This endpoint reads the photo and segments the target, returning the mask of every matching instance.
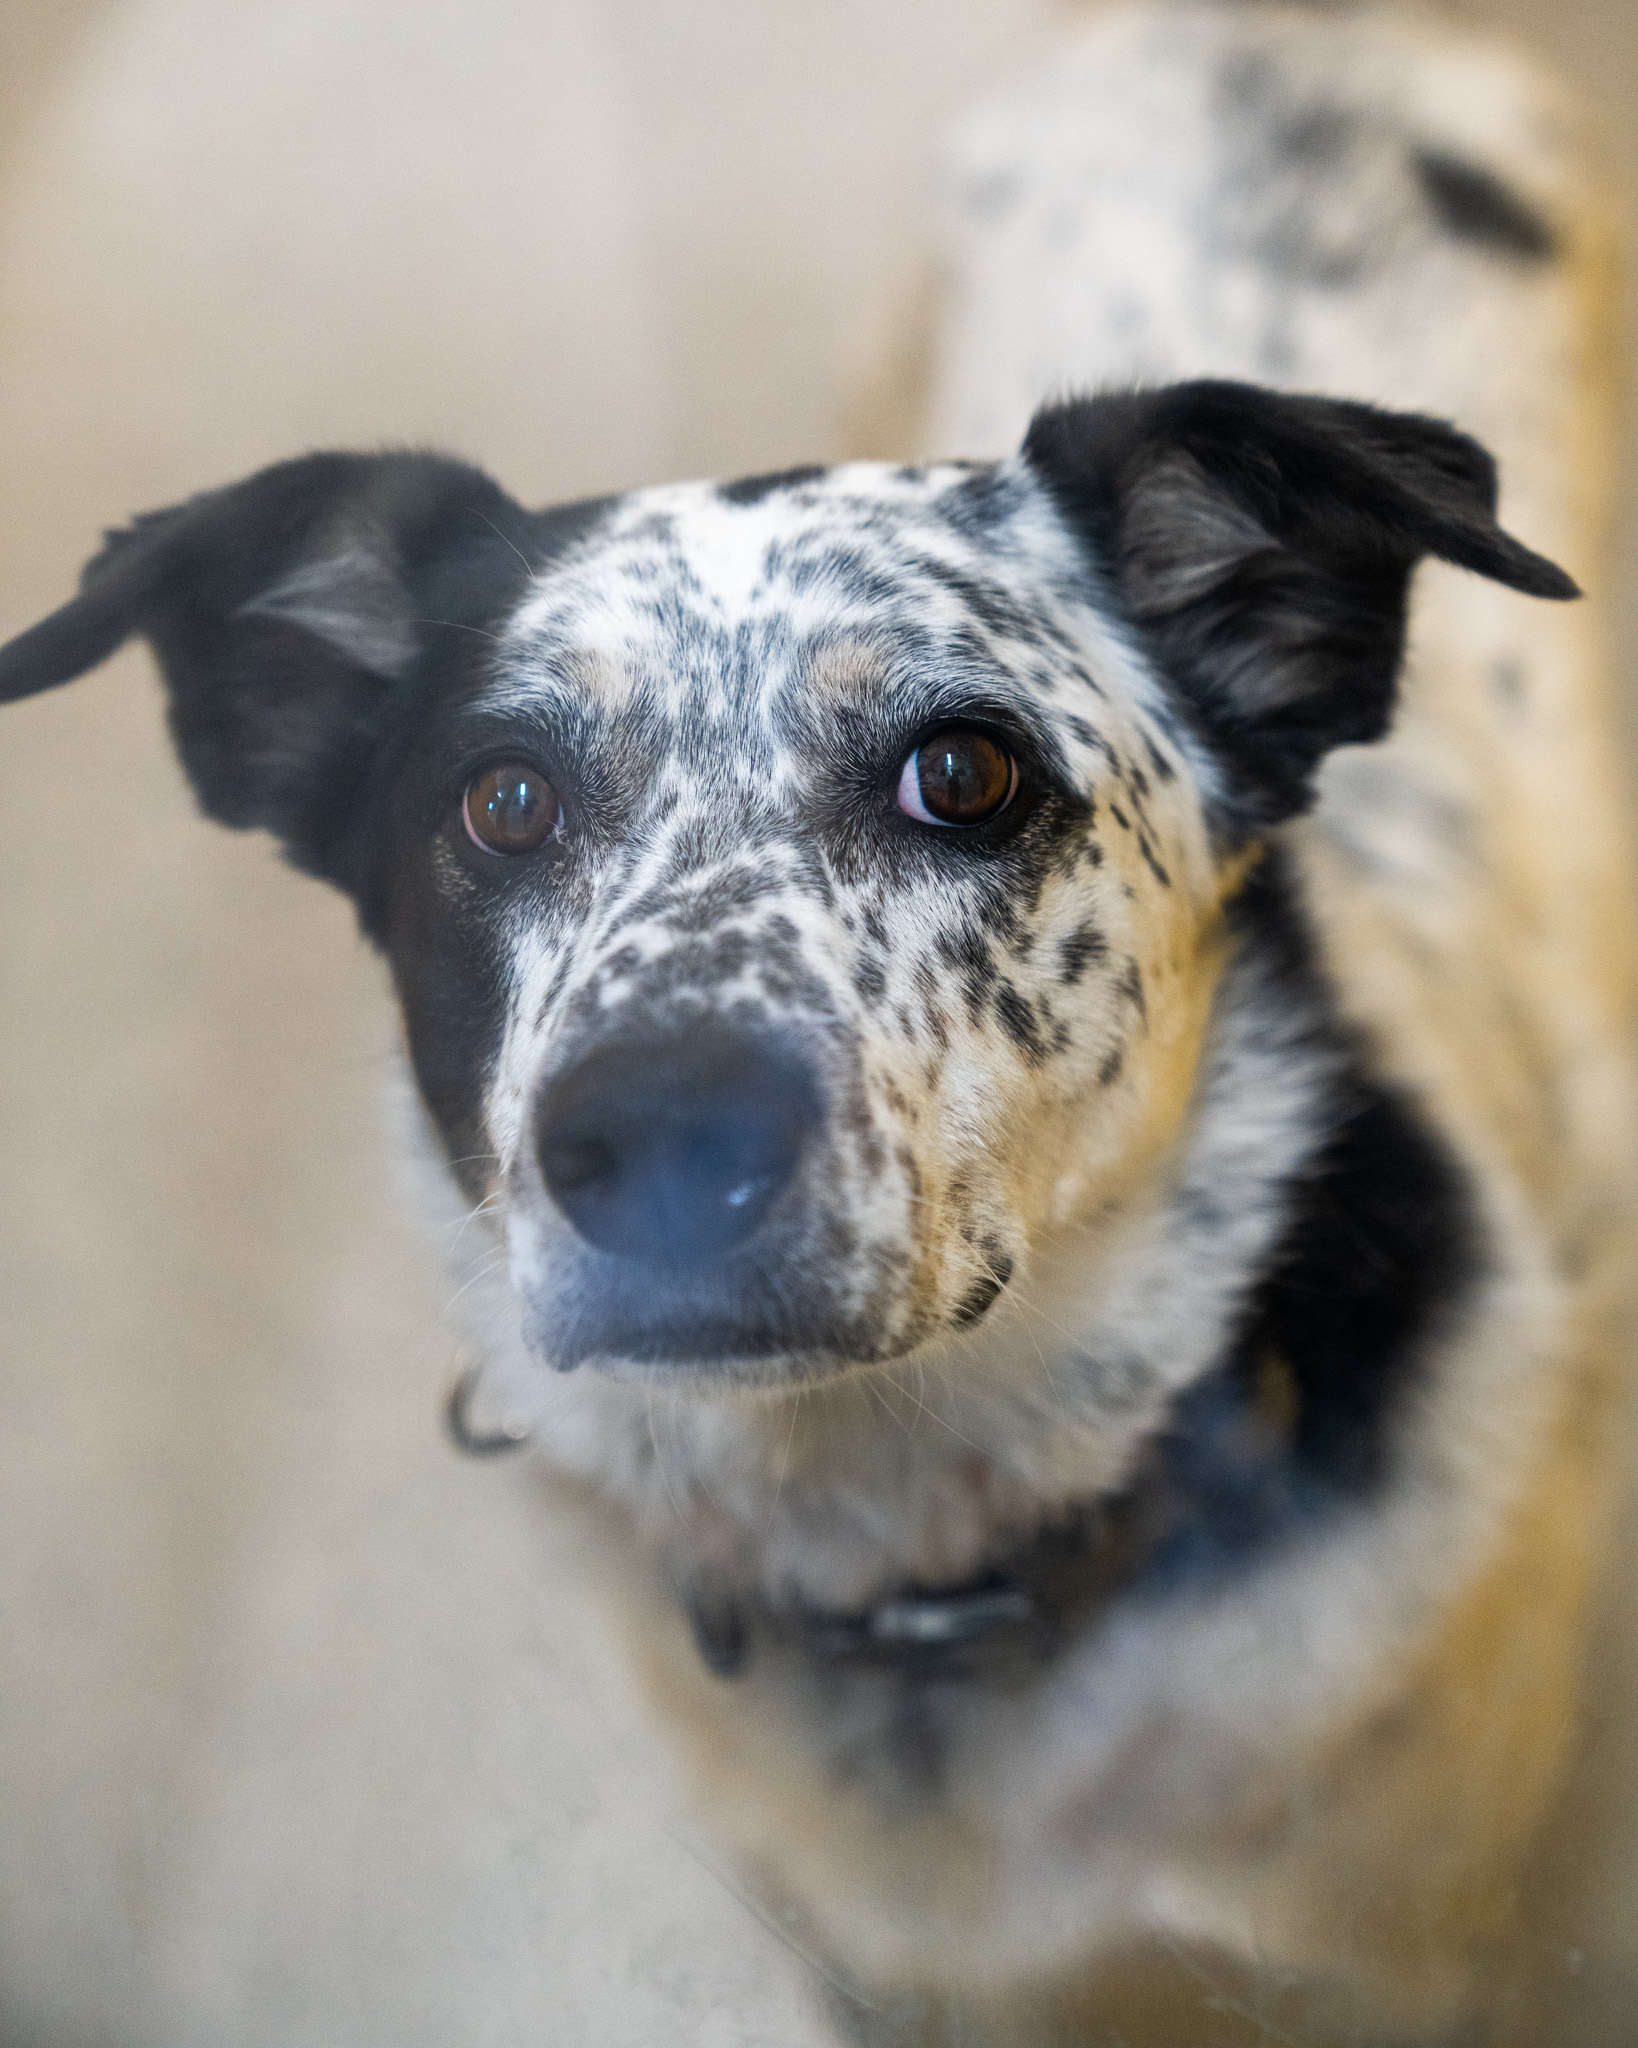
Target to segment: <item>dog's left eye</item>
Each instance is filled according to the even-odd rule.
[[[980,731],[956,728],[936,734],[911,753],[903,764],[896,793],[899,810],[923,822],[946,827],[977,826],[1000,814],[1017,790],[1018,772],[1014,759],[993,737]]]

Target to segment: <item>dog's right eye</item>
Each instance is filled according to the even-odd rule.
[[[467,784],[462,803],[462,816],[468,838],[484,852],[515,857],[535,851],[557,832],[562,820],[562,807],[555,788],[532,765],[510,761],[484,769]]]

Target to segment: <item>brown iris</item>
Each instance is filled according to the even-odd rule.
[[[905,759],[896,796],[901,810],[925,822],[947,826],[975,826],[988,821],[1003,809],[1015,791],[1017,776],[1014,760],[995,738],[979,730],[952,728],[931,737]]]
[[[484,769],[466,787],[462,807],[464,824],[471,841],[487,852],[515,856],[535,851],[551,836],[561,819],[561,808],[556,791],[536,768],[520,762],[508,762]]]

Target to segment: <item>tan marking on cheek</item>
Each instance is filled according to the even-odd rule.
[[[1219,980],[1230,954],[1227,922],[1220,902],[1192,908],[1180,893],[1156,891],[1132,925],[1126,941],[1141,973],[1145,997],[1145,1017],[1126,1019],[1120,1075],[1109,1086],[1087,1090],[1080,1115],[1058,1115],[1053,1126],[1034,1131],[1016,1190],[1015,1200],[1031,1231],[1050,1219],[1062,1223],[1067,1205],[1083,1217],[1121,1204],[1151,1173],[1179,1135],[1194,1095],[1199,1064]]]
[[[1218,906],[1197,924],[1181,915],[1153,934],[1153,943],[1137,953],[1146,991],[1147,1026],[1128,1047],[1128,1071],[1144,1077],[1149,1099],[1147,1120],[1162,1142],[1168,1142],[1180,1124],[1193,1092],[1203,1043],[1217,987],[1229,954],[1227,920]]]
[[[1016,977],[1032,1003],[1058,992],[1058,943],[1089,917],[1107,937],[1107,952],[1074,1001],[1052,1011],[1071,1031],[1070,1043],[1043,1068],[1026,1070],[989,1014],[959,1032],[960,1050],[952,1065],[923,1060],[885,1075],[880,1099],[902,1132],[912,1125],[907,1096],[926,1111],[916,1128],[926,1190],[912,1217],[916,1292],[932,1286],[947,1307],[978,1270],[977,1242],[983,1231],[998,1230],[1015,1256],[1025,1257],[1041,1229],[1125,1200],[1176,1136],[1193,1095],[1202,1042],[1228,946],[1222,906],[1256,861],[1254,849],[1220,873],[1195,844],[1197,818],[1158,810],[1155,841],[1178,877],[1170,889],[1159,885],[1130,835],[1116,835],[1108,866],[1090,889],[1067,883],[1032,921],[1031,963]],[[1128,960],[1135,964],[1144,994],[1141,1009],[1111,985]],[[1119,1052],[1119,1075],[1104,1078],[1112,1050]]]
[[[913,1196],[908,1217],[911,1258],[902,1296],[906,1315],[942,1321],[987,1263],[978,1241],[994,1231],[1014,1256],[1025,1258],[1040,1229],[1126,1200],[1174,1141],[1192,1099],[1201,1049],[1229,942],[1222,902],[1252,865],[1253,855],[1224,880],[1208,868],[1200,891],[1162,888],[1144,873],[1132,876],[1137,903],[1129,912],[1105,898],[1096,911],[1078,899],[1038,922],[1043,975],[1053,961],[1057,925],[1090,913],[1110,929],[1110,974],[1124,958],[1135,961],[1143,986],[1143,1010],[1120,998],[1114,1015],[1124,1062],[1118,1081],[1098,1084],[1098,1025],[1064,1068],[1025,1071],[990,1018],[961,1033],[965,1056],[944,1072],[935,1063],[889,1059],[877,1070],[877,1100],[899,1136],[895,1164]],[[1066,1096],[1053,1083],[1077,1067],[1080,1075]]]

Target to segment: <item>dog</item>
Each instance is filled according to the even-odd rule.
[[[1406,336],[1435,261],[1583,298],[1597,251],[1479,162],[1362,127],[1289,19],[1251,11],[1125,46],[1140,77],[1202,80],[1240,156],[1205,227],[1177,204],[1164,247],[1197,285],[1242,267],[1284,281],[1283,324],[1245,374],[1120,384],[1041,406],[1010,456],[800,470],[529,511],[471,466],[433,454],[308,455],[113,533],[70,603],[0,651],[0,698],[64,684],[140,634],[161,663],[178,751],[209,815],[277,835],[293,865],[344,889],[392,969],[432,1150],[508,1270],[478,1296],[486,1362],[454,1410],[463,1432],[492,1381],[594,1530],[646,1684],[689,1752],[712,1823],[834,1976],[836,2018],[861,2040],[1436,2039],[1509,2022],[1496,1993],[1530,1859],[1572,1749],[1588,1615],[1616,1495],[1631,1313],[1630,901],[1591,649],[1570,574],[1500,525],[1491,455],[1441,417],[1275,385],[1332,385],[1368,351],[1356,302],[1334,364],[1305,316],[1367,272]],[[1539,543],[1595,564],[1596,518],[1538,459]],[[1149,310],[1179,352],[1228,345],[1187,333],[1173,298]],[[1029,215],[979,177],[967,197],[981,221]],[[1387,147],[1422,211],[1371,180]],[[1596,423],[1591,371],[1561,402]]]

